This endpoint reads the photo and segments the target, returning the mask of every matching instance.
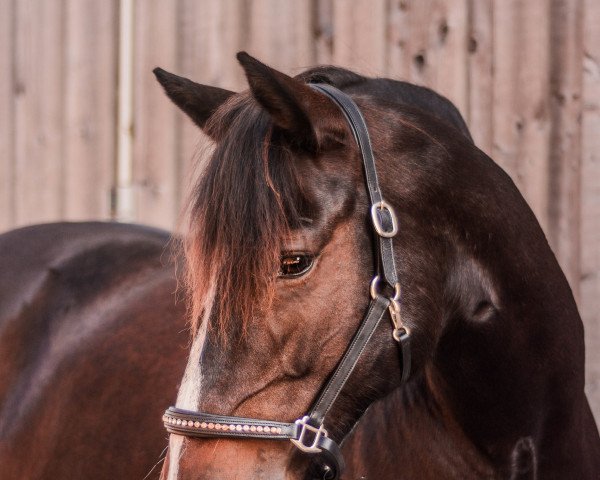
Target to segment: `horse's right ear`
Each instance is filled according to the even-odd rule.
[[[204,129],[207,120],[234,92],[215,87],[198,84],[188,79],[168,72],[163,69],[156,67],[153,72],[169,98],[201,128]]]

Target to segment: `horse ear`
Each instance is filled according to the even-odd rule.
[[[340,113],[335,105],[323,95],[318,93],[300,80],[284,74],[262,63],[245,52],[238,52],[237,58],[244,70],[253,96],[258,102],[270,115],[273,121],[288,142],[310,153],[314,153],[331,145],[332,141],[336,143],[341,143],[346,130],[333,120],[340,118]]]
[[[234,92],[215,87],[198,84],[188,79],[168,72],[162,69],[157,67],[153,71],[158,81],[162,86],[167,96],[203,130],[207,120]]]

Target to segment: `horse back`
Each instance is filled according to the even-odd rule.
[[[108,223],[58,223],[23,228],[0,236],[0,401],[0,461],[4,479],[73,478],[143,478],[157,460],[166,443],[160,420],[164,406],[172,402],[185,363],[187,339],[183,307],[175,298],[176,284],[174,263],[166,248],[170,236],[166,232],[139,226]]]

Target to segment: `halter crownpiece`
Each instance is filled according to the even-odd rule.
[[[163,416],[164,426],[169,433],[192,437],[224,437],[246,439],[290,440],[297,448],[306,453],[319,455],[322,471],[322,479],[335,480],[339,478],[344,468],[344,461],[338,444],[330,438],[324,427],[324,420],[355,367],[364,349],[387,311],[393,324],[392,337],[401,349],[402,365],[401,383],[405,382],[410,374],[411,362],[409,329],[402,324],[400,303],[401,291],[395,264],[392,239],[398,233],[398,223],[392,207],[383,198],[380,190],[373,153],[365,121],[358,107],[348,95],[327,84],[309,84],[312,88],[328,97],[342,110],[357,143],[363,162],[367,188],[371,204],[370,215],[376,239],[376,274],[369,287],[371,302],[364,318],[333,374],[322,390],[310,413],[292,423],[231,416],[223,416],[191,411],[170,407]],[[385,284],[394,291],[394,296],[389,298],[383,295]]]

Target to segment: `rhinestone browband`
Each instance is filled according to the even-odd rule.
[[[271,439],[289,439],[297,436],[297,426],[292,423],[261,421],[260,420],[240,417],[230,417],[207,414],[198,415],[197,413],[171,407],[163,414],[163,421],[169,433],[177,433],[200,437],[213,436],[229,436],[234,437],[238,436]]]

